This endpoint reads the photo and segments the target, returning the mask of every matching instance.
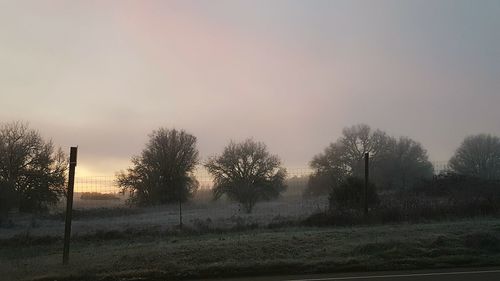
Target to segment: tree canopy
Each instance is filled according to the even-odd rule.
[[[407,188],[421,178],[432,177],[433,171],[432,165],[428,159],[427,153],[420,143],[404,136],[398,139],[389,136],[381,130],[372,130],[368,125],[360,124],[343,129],[342,135],[337,141],[332,143],[321,153],[313,157],[310,165],[314,172],[310,178],[306,194],[316,195],[329,193],[332,187],[339,186],[348,176],[362,177],[364,173],[364,153],[370,153],[370,176],[372,181],[382,188]]]
[[[231,199],[236,201],[242,204],[246,212],[250,213],[257,202],[263,200],[268,200],[276,198],[284,191],[286,187],[285,183],[286,171],[281,165],[280,159],[276,155],[272,155],[268,152],[264,143],[254,141],[248,138],[246,141],[239,143],[232,142],[224,148],[222,155],[211,157],[205,165],[210,174],[214,177],[214,195],[216,200],[225,194]]]
[[[171,202],[186,201],[198,187],[198,183],[193,174],[196,167],[199,161],[199,153],[196,147],[196,137],[182,130],[160,128],[152,133],[149,137],[149,141],[140,156],[136,156],[132,158],[133,167],[129,168],[126,172],[120,172],[117,176],[117,181],[119,186],[123,192],[130,192],[130,202],[134,204],[143,205],[163,204]]]
[[[449,165],[452,171],[458,174],[463,175],[481,178],[481,179],[496,180],[500,180],[500,139],[499,137],[486,134],[480,134],[466,137],[453,156],[449,161]]]
[[[389,142],[389,148],[386,153],[374,167],[374,179],[379,185],[384,187],[387,189],[408,189],[412,187],[418,182],[423,179],[428,179],[432,178],[434,171],[433,164],[429,161],[427,152],[421,144],[407,137],[401,137],[398,139],[391,138]]]
[[[45,141],[38,132],[29,128],[27,124],[16,122],[6,123],[0,125],[0,208],[4,217],[11,208],[18,208],[22,211],[40,211],[46,209],[48,205],[55,204],[64,193],[66,179],[67,159],[61,149],[55,150],[54,146],[51,141]]]

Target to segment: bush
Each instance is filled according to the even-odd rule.
[[[9,183],[0,181],[0,226],[8,224],[7,222],[9,221],[8,216],[10,210],[15,206],[17,202],[16,201],[17,197],[13,187]]]
[[[364,224],[378,224],[408,222],[415,223],[430,221],[455,219],[460,218],[470,218],[484,216],[496,216],[500,215],[500,200],[475,200],[471,198],[470,200],[456,200],[449,198],[435,198],[422,195],[408,194],[402,195],[391,194],[389,195],[382,195],[378,205],[370,210],[367,217],[361,210],[355,209],[331,209],[327,212],[313,214],[301,223],[311,226],[322,226],[331,225],[340,226]]]
[[[355,177],[348,177],[338,186],[333,188],[331,192],[329,197],[330,209],[336,208],[337,209],[351,209],[360,210],[364,208],[365,183],[362,179]],[[378,206],[379,200],[374,183],[369,183],[368,188],[367,194],[368,206],[371,207]]]
[[[460,175],[453,173],[444,173],[434,177],[432,180],[424,180],[422,181],[414,187],[414,191],[418,194],[425,195],[431,197],[447,197],[472,199],[487,198],[500,198],[500,180],[488,180],[475,177]]]
[[[321,173],[316,172],[310,176],[307,182],[307,185],[303,193],[303,197],[312,197],[326,195],[331,191],[331,187],[334,186],[335,182],[332,175]]]

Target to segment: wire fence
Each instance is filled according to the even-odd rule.
[[[124,206],[128,198],[128,194],[122,192],[118,185],[114,176],[85,176],[85,177],[75,177],[75,201],[74,206],[76,209],[97,208],[108,208]],[[305,168],[297,168],[295,169],[288,169],[286,184],[287,184],[287,189],[283,197],[290,199],[290,197],[296,198],[301,196],[306,188],[309,177],[313,173],[311,169]],[[211,190],[213,186],[213,179],[207,171],[203,170],[198,170],[195,175],[200,187],[193,197],[195,202],[211,202]],[[444,161],[433,162],[434,169],[434,173],[438,174],[448,170],[448,163]]]
[[[196,177],[199,183],[199,188],[190,200],[182,204],[182,221],[185,226],[197,229],[230,229],[236,227],[243,227],[264,226],[302,220],[314,213],[321,212],[328,209],[328,196],[308,197],[302,196],[312,172],[310,169],[288,169],[288,176],[286,180],[287,189],[277,200],[258,202],[251,213],[247,213],[239,204],[225,198],[215,201],[211,189],[213,185],[211,176],[206,172],[202,171],[196,172]],[[180,226],[181,214],[177,203],[151,207],[135,207],[127,204],[128,193],[122,193],[116,182],[116,178],[112,176],[88,176],[75,178],[73,234],[84,235],[90,233],[112,231],[122,231],[130,229],[171,229]],[[0,237],[10,237],[27,231],[31,234],[38,235],[59,235],[63,234],[65,199],[52,211],[52,215],[39,220],[35,228],[31,217],[23,216],[16,218],[16,226],[0,233]],[[434,162],[435,173],[440,173],[448,168],[446,162]]]
[[[114,207],[125,206],[129,195],[121,190],[118,185],[114,176],[87,176],[83,177],[75,177],[74,209],[103,208],[110,208]],[[287,188],[283,197],[290,199],[290,197],[300,197],[307,185],[307,182],[312,172],[308,169],[289,169],[286,182]],[[213,186],[213,179],[206,171],[198,171],[195,176],[199,184],[199,187],[191,201],[209,203],[213,203],[211,190]]]
[[[114,176],[85,176],[85,177],[75,177],[75,200],[74,209],[101,208],[108,208],[124,206],[127,201],[128,197],[127,193],[122,193],[118,185]],[[308,168],[296,168],[294,169],[288,169],[288,177],[286,182],[288,187],[285,193],[286,197],[300,197],[307,186],[308,180],[313,171]],[[200,170],[196,172],[196,177],[199,183],[199,188],[195,195],[195,201],[209,201],[210,195],[210,190],[213,186],[212,178],[206,170]],[[435,175],[441,173],[449,169],[447,161],[436,161],[432,163]]]

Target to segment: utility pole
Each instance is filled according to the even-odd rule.
[[[364,212],[365,218],[368,214],[368,195],[369,177],[369,155],[368,151],[365,155],[364,160],[365,158],[365,181],[364,200]]]
[[[74,185],[75,169],[77,162],[77,147],[71,147],[70,150],[69,173],[68,180],[67,198],[67,202],[65,218],[65,231],[64,238],[63,261],[64,265],[68,264],[69,258],[69,251],[71,231],[72,215],[73,198],[74,190]]]

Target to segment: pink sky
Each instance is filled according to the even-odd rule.
[[[23,120],[65,149],[72,145],[80,146],[80,173],[87,175],[109,175],[128,166],[130,157],[140,153],[149,133],[160,126],[182,128],[197,136],[202,158],[220,152],[229,140],[240,140],[250,137],[266,142],[271,152],[279,154],[288,167],[306,167],[311,158],[339,136],[343,127],[362,122],[387,131],[391,134],[409,136],[419,141],[428,149],[431,160],[446,161],[466,135],[483,132],[500,134],[500,113],[496,108],[500,101],[500,40],[497,33],[500,27],[500,3],[493,1],[442,1],[423,4],[403,1],[281,1],[61,1],[13,1],[0,4],[0,92],[2,103],[0,121]]]

